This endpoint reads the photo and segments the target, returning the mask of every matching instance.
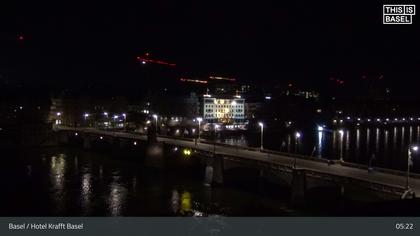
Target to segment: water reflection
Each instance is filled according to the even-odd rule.
[[[412,143],[412,140],[413,128],[411,125],[409,128],[409,143]]]
[[[417,126],[417,136],[416,141],[419,142],[420,140],[420,126]]]
[[[317,150],[317,155],[318,157],[322,157],[322,151],[323,137],[323,133],[322,131],[318,131],[318,141],[317,148],[318,152]]]
[[[384,155],[387,155],[388,153],[388,144],[389,146],[388,142],[389,136],[389,131],[387,130],[385,130],[384,139]]]
[[[181,206],[180,213],[184,215],[189,213],[192,212],[192,205],[191,194],[189,192],[185,191],[184,191],[181,196]]]
[[[401,132],[401,146],[404,146],[405,144],[405,127],[402,127]]]
[[[86,215],[90,213],[91,209],[92,188],[92,177],[90,173],[86,173],[82,175],[81,192],[81,196],[82,208],[85,214]],[[89,170],[84,170],[87,171]]]
[[[360,130],[361,129],[357,128],[356,133],[356,159],[359,160],[360,154]]]
[[[66,160],[64,154],[60,154],[56,156],[52,156],[50,162],[50,173],[49,171],[51,186],[51,197],[54,202],[54,206],[52,207],[57,211],[54,213],[59,213],[63,211],[64,209],[65,188],[64,187],[65,180]]]
[[[171,201],[171,205],[172,211],[175,215],[176,214],[179,212],[180,208],[180,197],[178,192],[176,189],[172,191]]]
[[[346,141],[345,148],[346,154],[346,158],[348,157],[350,146],[350,132],[348,129],[346,132]]]
[[[108,204],[109,214],[112,216],[117,216],[122,215],[127,193],[127,188],[121,183],[120,178],[122,177],[117,176],[113,176],[113,180],[110,185],[109,187],[109,191]]]
[[[393,138],[393,148],[394,152],[396,151],[397,147],[397,127],[394,127]]]

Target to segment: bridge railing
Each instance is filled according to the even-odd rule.
[[[377,172],[386,173],[401,176],[406,176],[408,172],[396,170],[383,168],[378,167],[374,167],[374,171]],[[368,166],[361,164],[352,163],[346,162],[341,162],[341,165],[354,168],[363,169],[367,171],[368,170]],[[412,178],[420,179],[420,174],[412,173],[411,171],[410,176]]]
[[[225,147],[228,147],[234,149],[246,150],[276,155],[313,161],[320,162],[328,164],[338,164],[349,167],[367,170],[368,166],[367,165],[345,162],[337,160],[331,160],[323,158],[318,158],[310,156],[300,154],[277,151],[266,149],[261,150],[260,148],[239,145],[235,145],[217,142],[213,142],[203,139],[201,139],[200,143]],[[94,131],[104,135],[112,133],[117,134],[122,134],[126,133],[129,134],[145,136],[145,134],[138,133],[134,132],[126,132],[103,130],[99,130],[94,128],[70,127],[55,127],[54,130],[80,131],[84,132],[88,131]],[[401,176],[405,176],[407,172],[396,170],[376,167],[373,169],[377,172],[386,173]],[[165,135],[158,135],[158,137],[186,141],[193,142],[196,140],[193,138],[177,137]],[[420,174],[410,173],[410,177],[420,179]]]

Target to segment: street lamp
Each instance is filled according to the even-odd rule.
[[[56,125],[60,125],[61,123],[61,117],[62,113],[61,112],[57,112],[56,115],[57,116],[56,121]]]
[[[261,133],[260,131],[261,135],[260,148],[261,152],[263,149],[263,136],[264,124],[261,122],[258,123],[261,129]]]
[[[196,119],[198,122],[198,141],[200,142],[201,125],[202,119],[201,117],[197,117]]]
[[[158,127],[158,115],[157,114],[153,114],[153,118],[155,119],[155,128],[156,130],[155,131],[157,135],[158,129],[157,131]]]
[[[216,138],[217,130],[219,127],[219,125],[218,124],[214,124],[214,137],[213,144],[214,142],[213,152],[215,156],[216,150]]]
[[[409,145],[408,149],[407,166],[407,170],[406,185],[406,189],[408,190],[410,189],[409,184],[410,167],[413,166],[413,162],[411,154],[412,154],[412,151],[417,152],[419,149],[420,148],[416,145]]]
[[[298,151],[299,139],[301,138],[301,134],[300,132],[296,132],[295,135],[295,153],[299,152]]]

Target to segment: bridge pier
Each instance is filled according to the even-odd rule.
[[[218,185],[222,185],[224,180],[224,160],[223,155],[217,154],[212,157],[208,158],[206,158],[206,163],[205,174],[204,185],[207,186]]]
[[[160,143],[148,143],[150,144],[146,147],[145,160],[145,164],[148,166],[152,167],[161,168],[165,167],[165,161],[164,148],[164,144]]]
[[[83,134],[82,138],[83,140],[83,148],[86,149],[90,149],[91,147],[91,139],[90,135],[86,134]]]
[[[155,128],[151,128],[147,130],[147,142],[150,143],[156,143],[157,141],[156,129]],[[152,126],[150,127],[155,127],[153,126]]]
[[[306,183],[306,173],[305,169],[293,169],[292,175],[291,196],[291,201],[292,205],[302,205],[305,203]]]
[[[69,138],[67,132],[60,132],[58,136],[58,143],[63,144],[68,144],[69,142]]]

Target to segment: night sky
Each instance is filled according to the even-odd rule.
[[[58,86],[82,86],[87,83],[110,83],[117,80],[130,86],[143,84],[136,56],[149,51],[153,57],[177,63],[176,75],[201,76],[212,74],[234,77],[244,81],[272,84],[293,82],[306,87],[323,87],[330,77],[338,77],[349,83],[357,84],[363,74],[374,79],[381,75],[393,89],[401,93],[407,89],[412,92],[419,85],[420,51],[420,30],[419,26],[420,16],[414,16],[414,25],[382,25],[382,1],[373,1],[322,3],[318,1],[292,1],[285,3],[264,1],[220,3],[213,1],[198,1],[188,2],[155,0],[150,3],[140,2],[125,5],[117,1],[92,4],[53,3],[43,4],[34,1],[30,4],[24,3],[0,7],[0,73],[2,77],[28,84],[52,84]]]

